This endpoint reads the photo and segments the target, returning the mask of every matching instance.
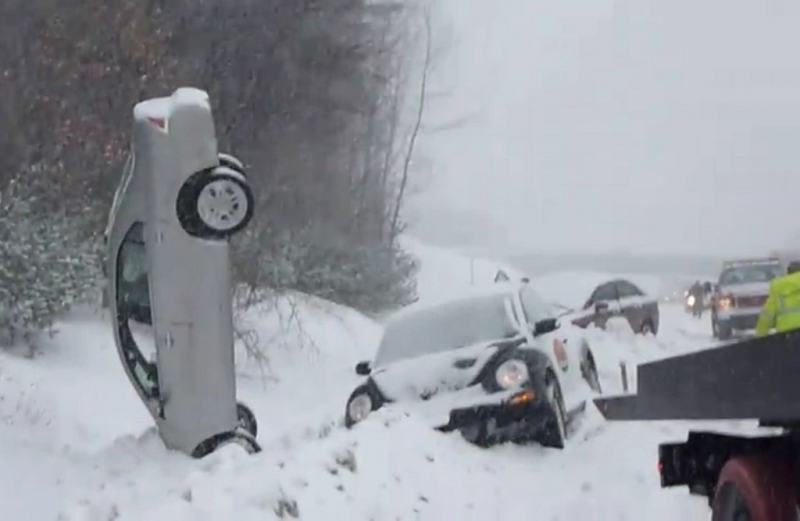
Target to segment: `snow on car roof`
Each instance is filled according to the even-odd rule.
[[[139,120],[150,118],[169,118],[176,107],[181,106],[195,105],[208,109],[210,108],[208,94],[204,91],[199,89],[187,87],[183,87],[176,90],[171,96],[151,99],[137,103],[134,107],[134,117]]]
[[[469,286],[455,293],[433,300],[429,300],[412,304],[394,313],[389,319],[389,323],[404,319],[409,316],[455,302],[470,300],[484,297],[509,295],[526,285],[524,283],[510,282],[499,282],[497,283],[489,283],[473,286]]]
[[[779,258],[754,258],[752,259],[745,259],[731,260],[723,262],[723,269],[738,267],[752,266],[759,265],[779,265],[781,262]]]

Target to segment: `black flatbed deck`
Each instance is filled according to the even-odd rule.
[[[800,331],[753,339],[641,365],[637,369],[638,394],[602,398],[594,400],[600,411],[608,420],[701,420],[758,419],[765,423],[777,425],[800,425]]]

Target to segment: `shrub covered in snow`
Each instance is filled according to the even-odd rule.
[[[416,294],[415,275],[418,266],[414,258],[396,245],[373,241],[357,243],[344,236],[333,238],[307,228],[297,231],[285,231],[268,238],[261,236],[258,229],[250,230],[235,244],[237,278],[253,288],[270,288],[279,291],[293,290],[313,295],[366,312],[379,312],[400,307],[412,301]]]
[[[35,171],[24,177],[19,176],[8,183],[0,193],[0,346],[12,344],[20,340],[32,342],[31,334],[50,326],[57,315],[67,309],[74,303],[97,297],[101,278],[98,242],[84,234],[80,216],[72,214],[61,205],[57,205],[52,193],[44,184],[45,180]]]

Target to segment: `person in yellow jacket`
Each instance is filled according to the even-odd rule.
[[[780,333],[800,329],[800,261],[796,261],[789,264],[787,275],[773,280],[770,285],[769,297],[763,308],[756,327],[756,336],[761,337],[766,336],[773,329]]]

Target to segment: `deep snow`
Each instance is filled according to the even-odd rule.
[[[117,359],[108,322],[86,311],[60,323],[57,335],[42,342],[43,356],[30,360],[0,352],[0,514],[9,520],[191,520],[299,518],[306,519],[446,519],[639,520],[703,520],[709,517],[704,500],[689,496],[685,489],[661,491],[655,469],[657,443],[684,438],[689,423],[606,424],[592,406],[576,427],[565,451],[510,445],[483,450],[470,446],[457,435],[433,432],[416,412],[392,406],[373,415],[350,431],[341,426],[345,401],[359,379],[353,372],[354,363],[372,356],[381,332],[381,326],[356,312],[299,295],[283,300],[279,308],[249,311],[243,319],[269,347],[269,366],[248,359],[239,345],[239,395],[258,415],[263,453],[248,457],[232,446],[199,462],[166,450],[155,433],[148,415],[126,380]],[[678,306],[662,305],[662,331],[657,339],[634,336],[624,324],[614,323],[608,332],[589,331],[606,392],[619,392],[618,363],[623,360],[631,364],[712,345],[708,319],[694,320]],[[462,256],[416,244],[415,251],[421,257],[420,290],[423,301],[465,289],[472,277]],[[570,291],[570,275],[557,274],[558,284]],[[491,261],[481,261],[481,274],[494,276]],[[743,429],[752,424],[714,424],[715,428]],[[553,286],[548,279],[532,282]]]

